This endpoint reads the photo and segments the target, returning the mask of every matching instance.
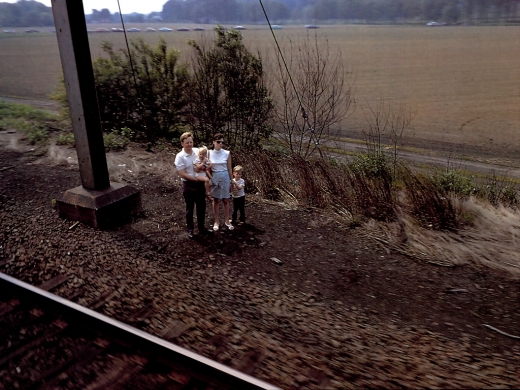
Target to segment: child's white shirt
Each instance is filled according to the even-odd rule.
[[[237,181],[238,180],[233,179],[233,182],[241,186],[243,186],[239,189],[238,189],[235,187],[233,187],[234,189],[232,193],[232,197],[235,198],[245,196],[245,182],[242,178]]]

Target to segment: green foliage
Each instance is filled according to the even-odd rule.
[[[389,164],[387,157],[382,153],[374,152],[376,153],[369,153],[371,152],[359,155],[354,158],[350,165],[351,170],[366,177],[371,178],[379,178],[392,179],[392,170]]]
[[[507,186],[503,188],[500,199],[501,203],[508,207],[517,208],[519,204],[520,200],[520,197],[518,191],[511,185],[507,185]]]
[[[182,125],[185,102],[185,90],[188,79],[187,69],[179,63],[179,51],[169,50],[162,37],[156,47],[151,47],[140,38],[131,42],[131,60],[127,51],[115,52],[111,43],[103,41],[102,48],[109,58],[99,58],[94,61],[93,66],[101,119],[104,129],[110,129],[123,126],[134,129],[136,139],[145,140],[150,144],[154,143],[160,138],[164,137],[171,138],[179,133],[179,129]]]
[[[135,132],[131,129],[127,127],[123,127],[120,131],[121,136],[129,140],[133,140],[135,136]]]
[[[58,84],[55,88],[53,92],[48,95],[49,98],[57,102],[61,108],[57,119],[61,122],[63,127],[70,129],[71,127],[71,122],[69,109],[68,102],[67,91],[66,93],[65,82],[63,76],[61,76]]]
[[[36,109],[27,105],[13,104],[0,101],[0,129],[13,129],[20,130],[26,133],[26,137],[29,142],[34,145],[35,144],[45,143],[49,138],[49,134],[45,122],[54,120],[56,117],[51,113],[41,110]]]
[[[75,143],[74,134],[70,132],[68,133],[60,134],[56,139],[56,144],[58,145],[75,146]]]
[[[259,57],[254,55],[245,47],[240,32],[236,30],[227,31],[219,25],[215,30],[218,38],[209,46],[192,41],[188,43],[194,48],[193,71],[187,92],[189,97],[187,120],[198,142],[210,142],[214,133],[222,132],[229,144],[238,147],[254,148],[259,146],[261,140],[268,138],[272,133],[272,128],[269,124],[273,106],[268,90],[265,85],[262,63]]]
[[[7,118],[22,118],[26,120],[37,121],[55,120],[56,116],[49,112],[43,110],[37,109],[27,105],[19,104],[8,103],[0,100],[0,120]]]
[[[49,137],[49,134],[45,127],[44,127],[40,125],[32,124],[32,125],[28,127],[26,134],[26,139],[33,145],[38,144],[42,144],[47,142]]]
[[[471,195],[474,189],[472,178],[464,175],[457,171],[453,170],[447,170],[446,172],[439,174],[435,174],[433,177],[434,182],[444,191],[461,197],[467,197]]]
[[[21,27],[53,26],[54,24],[52,12],[52,9],[37,1],[19,1],[14,4],[2,2],[0,2],[0,26]]]
[[[114,150],[119,150],[123,149],[127,146],[128,142],[128,139],[124,137],[116,131],[113,131],[113,132],[106,134],[103,135],[103,139],[104,143],[105,151]]]

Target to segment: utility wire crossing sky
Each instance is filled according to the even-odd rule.
[[[124,14],[137,13],[148,14],[152,12],[161,12],[164,4],[168,0],[120,0],[121,12]],[[93,9],[100,10],[107,7],[111,13],[119,12],[117,0],[83,0],[83,6],[86,14],[91,14]],[[51,0],[39,0],[37,1],[51,8]],[[0,0],[0,2],[16,3],[19,0]]]

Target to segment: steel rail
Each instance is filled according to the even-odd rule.
[[[123,339],[131,344],[165,357],[177,363],[185,365],[204,377],[217,380],[231,388],[242,389],[280,389],[272,385],[217,362],[176,345],[126,324],[84,307],[0,272],[0,291],[5,292],[15,290],[20,295],[30,299],[34,303],[38,303],[58,311],[61,315],[79,320],[81,324],[106,333],[117,339]]]

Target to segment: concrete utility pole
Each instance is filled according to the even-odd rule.
[[[60,217],[81,221],[95,227],[105,227],[125,222],[140,209],[140,193],[135,189],[121,183],[110,183],[104,146],[100,120],[84,11],[82,0],[52,0],[52,7],[65,82],[80,171],[82,186],[67,190],[57,202],[57,206]]]

